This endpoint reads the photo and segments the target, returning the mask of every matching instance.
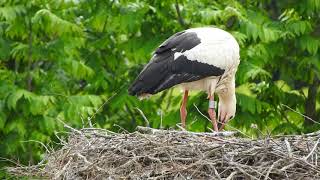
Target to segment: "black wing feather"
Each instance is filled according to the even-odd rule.
[[[161,91],[169,88],[180,83],[196,81],[206,77],[213,76],[219,76],[223,74],[224,70],[212,65],[207,64],[196,61],[188,60],[186,56],[181,55],[176,59],[174,59],[174,54],[177,52],[183,52],[191,49],[200,44],[201,42],[196,33],[183,31],[175,34],[169,38],[158,47],[155,52],[151,60],[145,67],[134,82],[129,89],[129,94],[134,95],[141,95],[145,93],[150,94],[154,94]]]

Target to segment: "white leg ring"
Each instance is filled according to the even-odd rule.
[[[217,105],[216,101],[209,100],[209,109],[216,109]]]

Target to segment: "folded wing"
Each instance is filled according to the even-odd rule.
[[[211,76],[221,76],[225,70],[211,64],[204,63],[204,61],[195,59],[191,60],[186,57],[182,53],[191,49],[201,44],[201,39],[197,36],[196,32],[191,32],[183,31],[175,34],[169,38],[158,47],[154,53],[150,61],[141,72],[129,89],[129,94],[134,95],[150,94],[154,94],[161,91],[169,88],[178,84],[195,81]]]

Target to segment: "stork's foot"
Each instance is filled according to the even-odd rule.
[[[223,130],[226,124],[227,122],[228,124],[229,119],[228,121],[225,117],[225,119],[221,120],[220,124],[221,122],[221,126],[219,128],[220,131]]]
[[[220,132],[221,131],[224,129],[225,123],[226,122],[219,122],[218,128]]]
[[[216,115],[215,110],[214,108],[209,108],[208,111],[209,116],[213,125],[214,130],[218,132],[219,131],[216,119]]]
[[[218,127],[219,131],[223,130],[225,123],[224,125],[224,121],[225,120],[221,119],[221,115],[219,120],[218,118]]]

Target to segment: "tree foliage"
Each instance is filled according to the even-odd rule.
[[[261,1],[247,0],[189,1],[183,0],[151,1],[129,0],[63,0],[54,1],[44,0],[2,0],[0,6],[0,157],[19,158],[23,162],[33,161],[38,159],[43,151],[40,143],[23,141],[36,140],[45,143],[56,141],[55,134],[63,131],[63,122],[76,127],[87,126],[89,117],[94,126],[116,130],[122,127],[130,131],[138,125],[144,125],[145,122],[138,108],[144,113],[153,127],[174,127],[179,121],[179,109],[181,98],[179,89],[167,90],[147,100],[141,101],[127,94],[127,88],[149,59],[153,50],[164,40],[177,31],[192,27],[215,26],[226,30],[233,34],[241,46],[241,62],[237,75],[237,116],[230,123],[227,129],[237,128],[251,137],[269,133],[276,134],[301,133],[319,129],[319,125],[293,111],[298,111],[317,121],[320,117],[318,88],[320,83],[320,0],[292,1],[265,0]],[[188,104],[188,129],[194,131],[207,131],[211,124],[196,111],[195,105],[205,114],[207,106],[206,95],[202,93],[194,93]],[[258,128],[252,128],[252,124],[256,124]]]

